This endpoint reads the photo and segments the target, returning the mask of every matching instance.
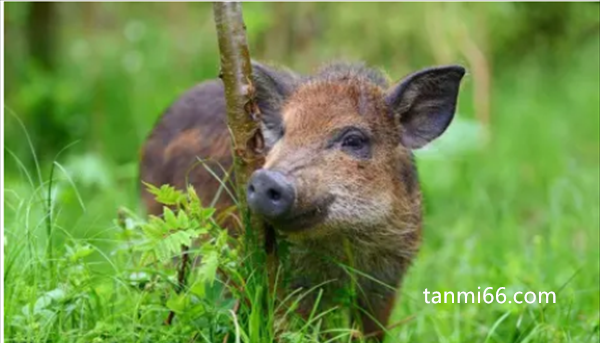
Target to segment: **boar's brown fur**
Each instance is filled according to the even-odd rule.
[[[332,64],[310,77],[296,75],[292,72],[275,70],[260,64],[254,64],[254,80],[258,91],[257,100],[263,114],[263,132],[268,150],[264,170],[274,170],[294,180],[295,190],[294,214],[314,213],[319,219],[308,224],[300,220],[274,225],[291,244],[288,269],[292,275],[291,288],[303,287],[307,289],[325,282],[324,305],[331,305],[334,290],[347,286],[355,268],[359,301],[365,333],[378,331],[387,321],[394,302],[395,292],[419,247],[421,236],[421,195],[411,150],[420,147],[440,135],[449,124],[454,113],[459,84],[465,70],[460,67],[433,68],[411,75],[398,85],[388,89],[388,81],[382,74],[361,65]],[[228,169],[231,164],[223,91],[220,81],[209,81],[193,88],[168,109],[146,142],[142,155],[141,180],[157,185],[170,184],[182,189],[189,182],[203,199],[213,199],[220,184],[203,167],[197,164],[197,159],[210,157]],[[349,151],[338,138],[347,130],[359,130],[369,144],[360,151]],[[144,191],[143,198],[150,213],[158,214],[162,211],[149,194]],[[307,299],[301,306],[300,312],[309,312],[315,299]],[[217,203],[220,209],[232,203],[223,194]]]
[[[193,185],[201,199],[206,203],[211,203],[221,185],[209,171],[213,171],[218,177],[223,178],[226,171],[230,169],[232,162],[229,137],[225,120],[225,103],[223,87],[221,81],[208,81],[189,90],[172,105],[159,120],[143,147],[141,161],[141,180],[154,185],[169,184],[183,190],[187,184]],[[162,214],[162,206],[156,202],[153,195],[147,192],[143,186],[142,198],[149,213],[156,215]],[[221,210],[233,203],[224,191],[216,201]]]

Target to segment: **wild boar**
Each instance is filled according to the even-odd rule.
[[[290,71],[253,63],[253,80],[257,91],[256,98],[262,114],[261,126],[267,152],[264,167],[253,174],[247,186],[247,199],[252,212],[261,216],[291,243],[288,268],[292,275],[291,288],[309,288],[324,283],[323,305],[335,302],[334,292],[350,284],[353,269],[364,333],[378,333],[388,320],[398,288],[420,245],[422,215],[421,194],[412,150],[422,147],[442,134],[453,120],[460,83],[466,70],[459,66],[447,66],[425,69],[412,74],[390,87],[384,74],[360,64],[337,63],[326,66],[313,75],[302,76]],[[170,107],[159,121],[144,146],[141,164],[141,179],[154,185],[169,184],[182,188],[189,182],[203,199],[213,199],[220,183],[196,160],[209,157],[226,169],[231,166],[230,142],[225,119],[225,102],[222,83],[215,80],[200,84],[186,93]],[[160,208],[149,193],[143,192],[143,198],[150,213],[160,214]],[[223,193],[216,206],[223,209],[232,203]],[[310,311],[314,298],[302,302],[300,312]]]

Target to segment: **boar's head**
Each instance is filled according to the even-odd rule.
[[[249,205],[253,212],[262,216],[278,230],[293,237],[304,238],[336,233],[368,235],[372,230],[410,230],[420,225],[421,217],[420,191],[411,150],[420,148],[442,134],[453,120],[460,83],[465,71],[461,66],[449,66],[426,69],[412,74],[390,87],[382,74],[361,65],[335,64],[326,67],[313,76],[299,76],[289,71],[277,70],[258,63],[253,63],[253,76],[257,91],[257,100],[262,113],[262,130],[268,151],[264,167],[253,174],[248,184],[247,196]]]

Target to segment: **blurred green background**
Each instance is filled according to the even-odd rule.
[[[243,10],[253,59],[284,65],[306,74],[328,60],[360,60],[384,70],[395,80],[416,69],[436,64],[461,63],[470,71],[461,92],[457,119],[445,137],[417,155],[425,196],[426,216],[424,246],[415,266],[408,274],[398,317],[418,313],[418,318],[401,331],[401,338],[425,337],[425,341],[470,341],[481,338],[504,313],[511,313],[496,330],[510,342],[521,341],[535,329],[542,341],[587,341],[598,338],[599,276],[599,228],[600,8],[598,3],[467,3],[246,3]],[[84,238],[107,250],[111,245],[102,238],[115,229],[112,223],[118,207],[138,208],[137,168],[140,146],[163,110],[189,87],[218,73],[218,52],[210,3],[6,3],[4,20],[5,96],[4,118],[5,146],[5,235],[7,252],[21,257],[25,232],[44,246],[43,207],[29,206],[46,185],[54,165],[52,195],[60,237]],[[559,304],[535,307],[510,305],[425,305],[422,290],[472,291],[485,286],[557,292]],[[523,317],[535,324],[526,331]]]

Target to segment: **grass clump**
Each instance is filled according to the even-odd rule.
[[[250,229],[240,237],[233,237],[213,220],[214,208],[204,208],[192,187],[183,192],[166,185],[159,188],[147,184],[149,190],[164,207],[163,215],[141,219],[128,209],[121,209],[113,224],[111,249],[107,251],[86,240],[66,239],[63,247],[45,256],[43,250],[15,251],[10,247],[5,273],[7,289],[5,311],[7,342],[298,342],[344,341],[355,332],[350,329],[336,329],[327,333],[321,328],[326,316],[315,311],[307,323],[293,312],[299,300],[313,290],[295,291],[283,300],[273,296],[267,285],[265,255]],[[25,212],[29,212],[42,202],[31,201]],[[26,236],[23,243],[31,243]]]

